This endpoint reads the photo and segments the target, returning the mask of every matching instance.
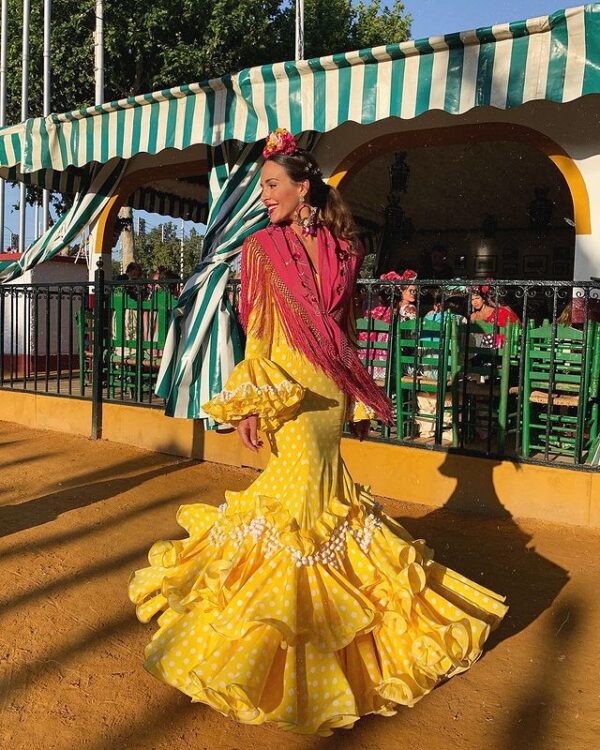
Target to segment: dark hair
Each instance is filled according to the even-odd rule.
[[[432,296],[433,306],[439,305],[443,310],[458,315],[464,315],[465,301],[461,296],[457,296],[456,293],[449,290],[442,290],[441,288],[437,288],[432,291]]]
[[[293,154],[275,153],[268,159],[283,167],[288,177],[294,182],[300,183],[305,180],[309,180],[309,198],[311,205],[316,206],[319,210],[321,220],[331,231],[335,236],[348,242],[351,249],[355,248],[358,233],[351,213],[338,191],[324,182],[322,174],[317,162],[312,153],[304,149],[297,149]]]
[[[138,270],[141,272],[143,271],[142,267],[139,263],[132,261],[127,266],[125,272],[128,273],[134,270]]]

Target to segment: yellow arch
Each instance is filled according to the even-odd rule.
[[[340,187],[344,181],[360,170],[365,164],[377,157],[390,152],[428,145],[450,145],[471,142],[510,141],[522,143],[536,148],[541,151],[552,161],[563,176],[569,188],[573,203],[576,232],[579,235],[591,234],[591,217],[589,196],[586,184],[577,165],[562,147],[540,132],[525,126],[501,123],[486,123],[477,125],[463,125],[395,133],[380,136],[356,148],[342,160],[327,181],[332,187]]]

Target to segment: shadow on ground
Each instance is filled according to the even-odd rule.
[[[522,529],[502,503],[494,488],[493,473],[499,461],[483,459],[478,463],[476,478],[464,472],[464,463],[458,455],[448,452],[440,471],[443,476],[456,478],[457,482],[455,489],[442,508],[436,509],[418,518],[402,517],[396,518],[415,538],[423,538],[434,550],[437,561],[490,589],[505,596],[509,610],[500,627],[492,633],[487,643],[487,651],[503,640],[521,631],[538,618],[552,603],[569,580],[569,575],[566,570],[538,553],[531,543],[533,537]],[[485,488],[477,494],[474,487]],[[465,513],[470,517],[465,524]]]

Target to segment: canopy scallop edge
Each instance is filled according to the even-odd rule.
[[[508,109],[536,99],[563,103],[591,93],[600,93],[600,3],[558,11],[543,17],[296,62],[285,62],[246,69],[233,75],[133,97],[72,112],[33,119],[0,130],[0,176],[55,188],[66,179],[63,170],[116,159],[128,159],[139,153],[156,154],[168,148],[183,149],[199,144],[215,146],[232,139],[248,143],[264,138],[274,127],[285,127],[296,133],[304,131],[326,132],[349,120],[366,125],[389,117],[412,118],[435,109],[457,114],[485,105]]]

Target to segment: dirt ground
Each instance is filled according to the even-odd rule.
[[[412,709],[401,709],[394,718],[365,717],[351,730],[340,730],[330,738],[301,737],[267,726],[240,725],[154,679],[142,669],[142,651],[155,625],[140,625],[125,592],[131,570],[145,566],[145,553],[156,539],[184,536],[174,520],[178,505],[198,501],[220,504],[224,490],[246,487],[256,474],[128,448],[0,422],[0,666],[1,672],[0,747],[12,750],[245,750],[282,747],[294,749],[445,750],[590,750],[600,745],[600,535],[589,530],[514,519],[487,519],[383,499],[387,512],[436,549],[436,559],[507,596],[511,609],[500,630],[495,632],[486,653],[471,670],[445,683]]]

